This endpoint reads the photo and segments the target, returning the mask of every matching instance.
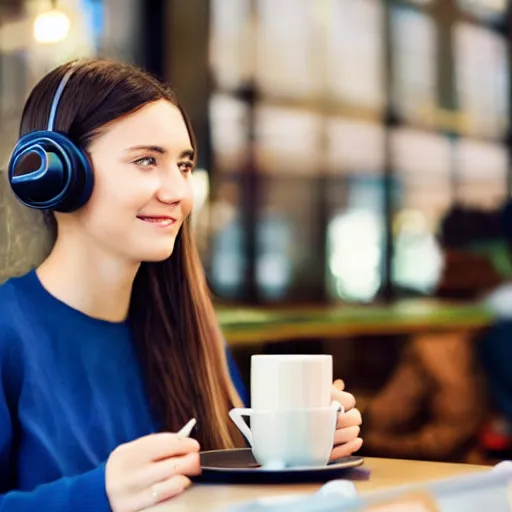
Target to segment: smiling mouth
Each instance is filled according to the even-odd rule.
[[[151,223],[161,227],[167,227],[175,223],[176,221],[175,219],[167,217],[152,217],[138,216],[137,218],[145,222]]]

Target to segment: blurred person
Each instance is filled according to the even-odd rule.
[[[45,76],[32,90],[21,118],[20,139],[9,162],[9,180],[16,197],[24,204],[44,211],[55,236],[49,256],[36,268],[20,276],[10,277],[0,288],[0,511],[26,510],[131,512],[141,510],[180,494],[201,471],[199,450],[226,449],[245,445],[239,431],[227,416],[230,408],[242,406],[245,393],[238,371],[221,335],[189,224],[193,196],[191,175],[196,159],[195,138],[189,121],[171,89],[137,68],[105,60],[83,60],[62,65]],[[352,395],[344,391],[342,381],[334,382],[331,395],[346,408],[339,416],[331,458],[347,456],[361,448],[359,434],[361,417]],[[181,439],[175,434],[193,416],[199,421],[193,438]]]
[[[392,375],[370,404],[365,412],[365,447],[369,454],[381,456],[456,461],[464,460],[472,454],[489,411],[486,402],[486,379],[491,375],[484,375],[475,347],[479,338],[494,337],[492,331],[503,328],[494,326],[487,332],[475,334],[474,330],[445,330],[423,333],[411,336]],[[439,238],[445,257],[444,272],[436,293],[438,298],[468,300],[484,306],[488,305],[487,295],[502,282],[506,273],[501,246],[502,235],[498,212],[487,212],[456,205],[446,214],[441,223]],[[486,341],[487,353],[498,341]],[[503,338],[501,349],[506,350]],[[507,365],[503,358],[500,365]],[[512,414],[512,390],[511,386],[511,410]]]
[[[492,405],[492,416],[483,429],[481,436],[481,443],[488,456],[495,458],[503,458],[512,459],[512,375],[510,371],[510,363],[512,359],[512,201],[508,201],[503,208],[500,215],[500,227],[505,250],[500,260],[506,279],[490,293],[485,297],[484,302],[493,313],[496,319],[493,324],[480,338],[478,344],[478,350],[479,358],[485,372],[486,380]]]
[[[474,340],[470,331],[448,331],[428,332],[411,336],[400,356],[399,363],[386,383],[369,404],[364,414],[365,427],[363,434],[368,455],[386,457],[459,462],[465,460],[472,451],[487,410],[485,405],[482,379],[478,374],[473,348]]]

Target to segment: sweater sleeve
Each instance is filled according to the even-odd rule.
[[[109,504],[105,489],[105,466],[101,465],[86,473],[73,477],[67,477],[39,486],[31,491],[10,491],[0,496],[0,512],[29,512],[46,510],[54,512],[112,512]]]
[[[88,472],[72,477],[65,477],[50,483],[41,485],[30,491],[23,491],[15,490],[16,484],[15,447],[14,443],[18,396],[21,385],[23,366],[16,355],[15,344],[0,320],[0,512],[26,512],[41,511],[64,512],[112,512],[106,493],[105,484],[105,465],[103,464]]]

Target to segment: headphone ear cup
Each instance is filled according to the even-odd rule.
[[[10,158],[8,169],[8,176],[11,187],[14,193],[20,201],[27,206],[35,209],[50,210],[61,212],[71,212],[83,206],[88,200],[92,192],[94,179],[91,166],[85,153],[66,136],[58,132],[44,131],[36,131],[23,136],[18,142]]]

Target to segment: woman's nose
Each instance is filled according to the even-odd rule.
[[[190,192],[190,185],[186,176],[178,169],[177,171],[171,172],[163,176],[157,193],[157,197],[159,201],[170,204],[179,202],[180,201],[187,197]]]

